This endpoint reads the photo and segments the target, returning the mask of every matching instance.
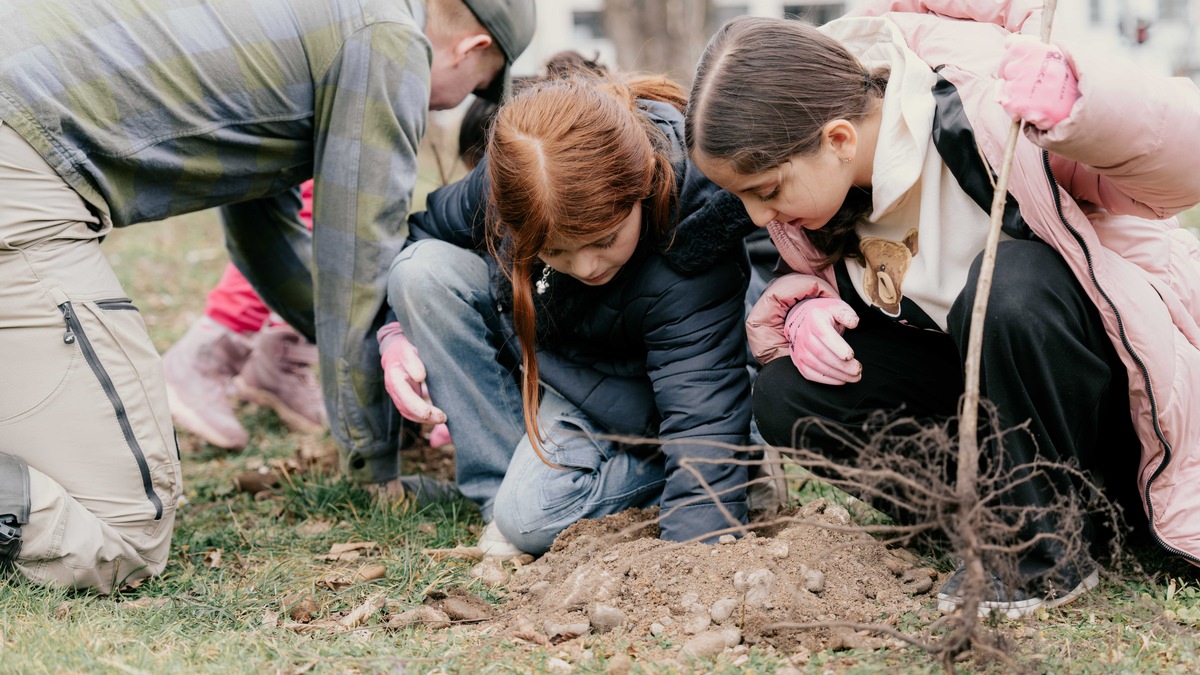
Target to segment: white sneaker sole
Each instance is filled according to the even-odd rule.
[[[978,612],[979,617],[983,618],[993,614],[1002,617],[1010,619],[1019,619],[1027,617],[1035,613],[1042,608],[1049,609],[1065,605],[1075,600],[1099,584],[1098,570],[1095,570],[1070,592],[1060,597],[1048,599],[1035,598],[1027,600],[1009,603],[991,602],[981,602]],[[938,610],[944,614],[949,614],[954,612],[959,608],[960,599],[938,594]]]

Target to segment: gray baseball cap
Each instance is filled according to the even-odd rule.
[[[528,46],[532,39],[536,25],[535,6],[534,0],[462,0],[492,36],[504,55],[505,63],[501,71],[489,86],[474,93],[478,96],[497,102],[501,101],[508,90],[511,81],[510,66]]]

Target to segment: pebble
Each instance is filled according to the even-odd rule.
[[[650,631],[651,635],[657,637],[662,635],[665,631],[665,627],[660,623],[655,622],[650,625]]]
[[[730,534],[725,534],[718,537],[718,544],[724,545],[736,543],[737,539],[734,535]]]
[[[589,612],[589,618],[592,629],[597,633],[606,633],[618,627],[625,621],[626,617],[625,613],[621,610],[611,606],[600,604],[595,604]]]
[[[482,562],[472,568],[470,572],[471,576],[479,579],[485,584],[493,587],[501,585],[507,582],[509,578],[508,572],[504,570],[502,560],[498,558],[485,558]]]
[[[528,593],[536,595],[539,595],[545,592],[551,585],[548,581],[543,580],[534,583],[528,588]]]
[[[830,505],[825,509],[823,514],[827,520],[834,524],[844,526],[849,525],[851,521],[849,512],[843,507],[835,505]]]
[[[790,553],[790,548],[786,541],[775,541],[765,547],[764,552],[771,557],[780,559],[787,558]]]
[[[709,628],[712,622],[707,613],[691,615],[683,621],[682,627],[685,634],[693,635],[701,633]]]
[[[681,656],[696,658],[710,658],[719,654],[727,648],[733,648],[741,642],[741,634],[739,629],[735,628],[720,630],[712,630],[696,635],[685,643],[680,652]]]
[[[564,639],[571,639],[590,632],[590,626],[587,622],[563,624],[547,621],[544,625],[546,635],[552,638],[556,637],[560,637]]]
[[[733,599],[726,598],[715,601],[711,608],[710,613],[712,620],[717,623],[722,623],[728,619],[736,608],[738,603]]]
[[[821,571],[812,569],[805,569],[804,574],[804,585],[805,589],[815,594],[821,594],[825,589],[825,576]]]
[[[734,576],[734,586],[736,590],[743,594],[747,605],[752,607],[765,606],[769,601],[776,579],[776,575],[768,569],[762,568],[749,573],[742,570],[737,571]]]
[[[569,673],[574,670],[574,666],[561,658],[553,657],[547,660],[547,670],[556,673]]]

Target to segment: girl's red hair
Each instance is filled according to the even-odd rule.
[[[663,101],[683,112],[687,100],[682,88],[663,77],[641,76],[622,81],[611,77],[580,77],[539,82],[521,90],[498,113],[488,147],[493,252],[512,281],[514,322],[523,352],[522,394],[525,426],[535,452],[549,464],[541,450],[543,440],[538,422],[539,385],[532,277],[538,254],[552,237],[574,240],[593,240],[627,217],[636,203],[643,202],[643,235],[662,238],[671,230],[675,193],[670,141],[638,107],[637,99]]]

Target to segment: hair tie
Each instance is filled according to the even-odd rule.
[[[869,91],[873,86],[873,79],[870,73],[866,71],[863,72],[865,89]]]

